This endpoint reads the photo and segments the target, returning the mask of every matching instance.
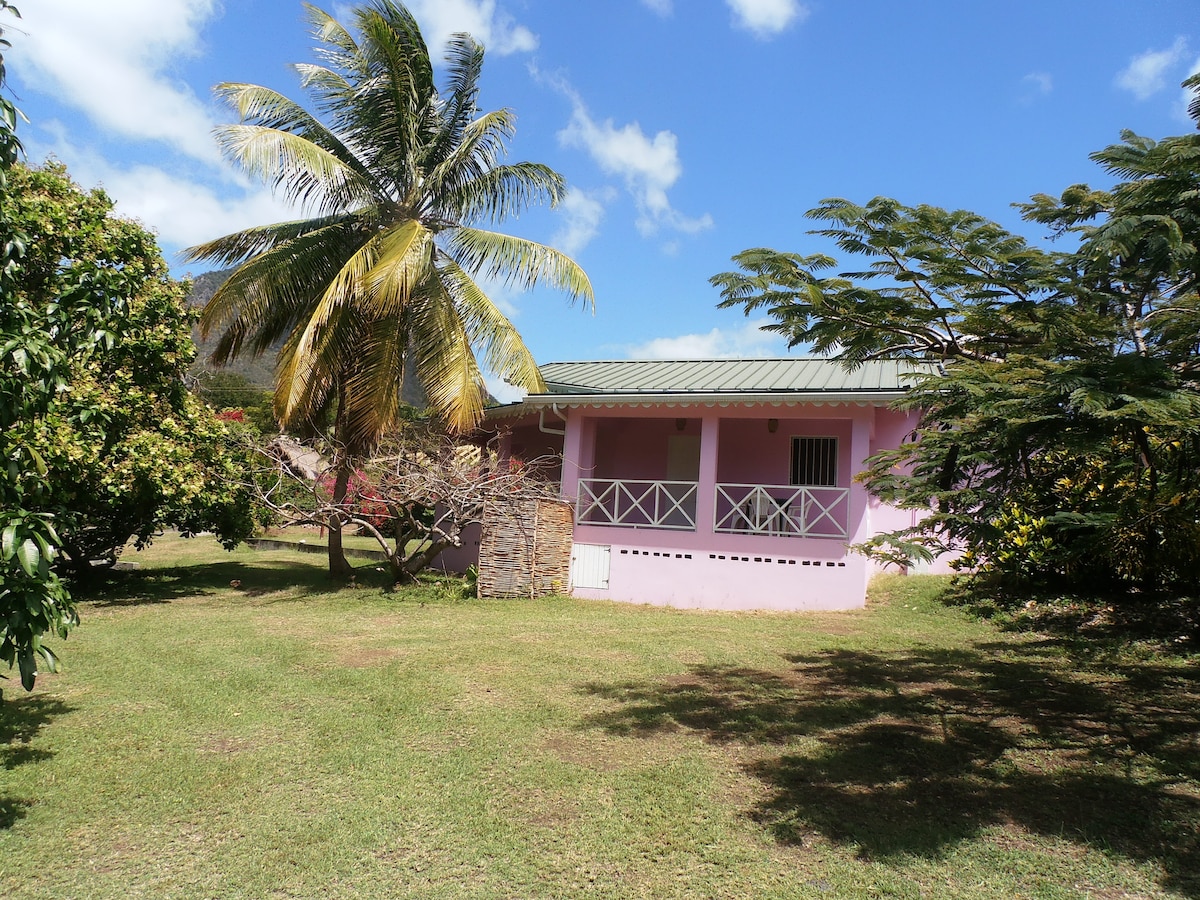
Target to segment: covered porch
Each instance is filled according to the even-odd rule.
[[[843,608],[861,605],[873,567],[847,547],[870,536],[872,501],[854,479],[873,449],[876,430],[895,431],[905,418],[871,403],[614,407],[578,404],[550,407],[504,431],[501,449],[529,459],[561,446],[561,495],[575,510],[573,595],[695,607],[760,609]]]
[[[577,526],[675,531],[697,534],[797,538],[847,539],[850,534],[850,494],[852,419],[795,414],[799,411],[769,409],[734,413],[727,409],[692,416],[666,415],[652,409],[641,415],[580,415],[579,448],[564,446],[563,495],[574,502]]]

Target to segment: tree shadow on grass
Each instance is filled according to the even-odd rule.
[[[989,827],[1007,825],[1162,866],[1168,888],[1200,898],[1200,673],[1196,668],[1140,664],[1089,670],[1070,667],[1056,643],[979,645],[967,650],[920,649],[904,652],[833,651],[791,658],[783,671],[701,666],[667,683],[589,684],[584,691],[617,702],[617,709],[590,718],[584,725],[635,737],[684,728],[711,742],[757,748],[745,770],[766,785],[768,795],[750,814],[780,841],[799,845],[815,833],[853,848],[862,858],[937,857]]]
[[[210,595],[233,590],[250,597],[286,591],[291,599],[335,593],[345,588],[345,581],[331,578],[324,568],[284,558],[259,558],[249,562],[231,560],[183,565],[166,568],[110,571],[77,586],[76,600],[101,608],[167,603],[179,599]],[[362,566],[355,570],[356,580],[365,587],[383,579],[372,567]]]
[[[1148,595],[1117,589],[1109,593],[1096,589],[1084,592],[1077,586],[1071,591],[1038,590],[1010,591],[982,579],[954,579],[941,598],[946,605],[961,607],[1007,631],[1053,634],[1075,656],[1095,660],[1120,656],[1133,644],[1140,643],[1167,654],[1194,654],[1200,646],[1200,594]]]
[[[7,693],[0,705],[0,770],[9,771],[22,765],[45,761],[54,756],[52,752],[31,746],[39,730],[60,715],[71,712],[73,708],[60,699],[40,694],[16,696]],[[33,801],[0,792],[0,829],[6,829],[25,816]]]

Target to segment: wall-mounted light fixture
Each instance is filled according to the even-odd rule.
[[[769,418],[767,422],[767,427],[769,432],[773,434],[777,432],[779,425],[779,420],[776,418]]]

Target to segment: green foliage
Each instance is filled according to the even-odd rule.
[[[20,113],[3,93],[6,81],[3,58],[0,54],[0,399],[0,543],[0,661],[18,667],[23,687],[32,690],[39,663],[49,671],[56,669],[56,655],[40,641],[49,632],[64,638],[78,619],[69,594],[51,566],[59,553],[60,542],[50,516],[32,510],[43,497],[48,466],[36,449],[14,438],[18,426],[34,423],[46,414],[64,381],[66,355],[77,347],[86,347],[97,340],[96,323],[105,316],[105,302],[92,303],[87,278],[65,285],[63,295],[37,309],[17,289],[30,238],[13,212],[9,173],[23,151],[14,130]],[[19,15],[5,0],[0,0],[0,10]],[[7,50],[9,43],[0,36],[0,50]]]
[[[222,420],[244,421],[260,434],[273,434],[279,430],[274,413],[272,392],[255,387],[246,376],[236,372],[204,370],[195,376],[197,395],[217,413],[241,413],[241,415],[221,415]]]
[[[181,306],[184,287],[171,280],[152,236],[138,225],[111,216],[112,202],[100,191],[82,192],[58,163],[35,169],[17,163],[5,173],[3,217],[9,263],[0,275],[0,391],[6,402],[0,405],[0,575],[0,660],[19,667],[24,686],[31,689],[38,665],[53,671],[56,656],[40,642],[47,632],[64,637],[78,619],[59,569],[86,570],[94,560],[112,560],[131,537],[141,545],[167,524],[189,533],[213,529],[230,545],[249,533],[252,523],[249,493],[233,486],[240,466],[227,448],[227,429],[184,387],[182,378],[194,352],[190,337],[191,319]]]
[[[951,550],[965,552],[963,563],[1009,587],[1061,585],[1119,591],[1133,589],[1143,596],[1191,590],[1200,580],[1200,164],[1200,134],[1153,141],[1126,133],[1123,142],[1092,155],[1120,183],[1106,192],[1076,184],[1057,198],[1039,194],[1021,208],[1027,219],[1047,226],[1076,250],[1045,251],[970,212],[906,206],[882,197],[862,206],[830,199],[808,214],[845,253],[866,259],[856,270],[830,276],[833,259],[756,249],[734,257],[741,270],[713,277],[726,305],[767,310],[792,343],[835,354],[850,366],[878,357],[937,362],[942,374],[919,377],[899,406],[923,412],[915,440],[872,457],[863,479],[872,492],[895,505],[929,512],[920,526],[870,541],[864,550],[893,561]]]
[[[189,313],[184,308],[185,286],[171,280],[152,236],[135,223],[111,216],[112,202],[100,191],[85,192],[73,183],[60,163],[38,168],[17,165],[10,173],[10,215],[31,237],[14,298],[32,312],[28,330],[11,357],[20,373],[49,352],[33,335],[45,334],[58,349],[67,349],[42,416],[16,421],[5,439],[42,461],[41,467],[18,466],[22,494],[36,498],[38,508],[53,512],[65,555],[63,563],[84,570],[96,561],[111,561],[130,538],[142,545],[168,524],[188,532],[215,530],[232,545],[247,535],[252,527],[249,495],[232,486],[239,467],[227,448],[227,428],[184,387],[183,376],[194,354]],[[83,303],[64,308],[61,301],[75,283],[89,285],[88,300],[102,313],[76,321]],[[60,343],[65,330],[92,328],[92,337],[73,349]]]

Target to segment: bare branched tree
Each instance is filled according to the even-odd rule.
[[[384,439],[377,451],[353,472],[344,500],[334,502],[334,471],[326,465],[313,478],[312,453],[304,455],[309,465],[297,466],[297,445],[274,442],[258,451],[262,466],[254,475],[254,489],[260,503],[285,525],[324,526],[334,514],[346,525],[374,539],[387,555],[387,561],[396,582],[409,582],[448,548],[462,546],[466,528],[483,523],[485,510],[517,507],[531,500],[557,498],[557,486],[550,478],[555,460],[524,461],[500,458],[494,447],[469,444],[432,428],[410,425]]]

